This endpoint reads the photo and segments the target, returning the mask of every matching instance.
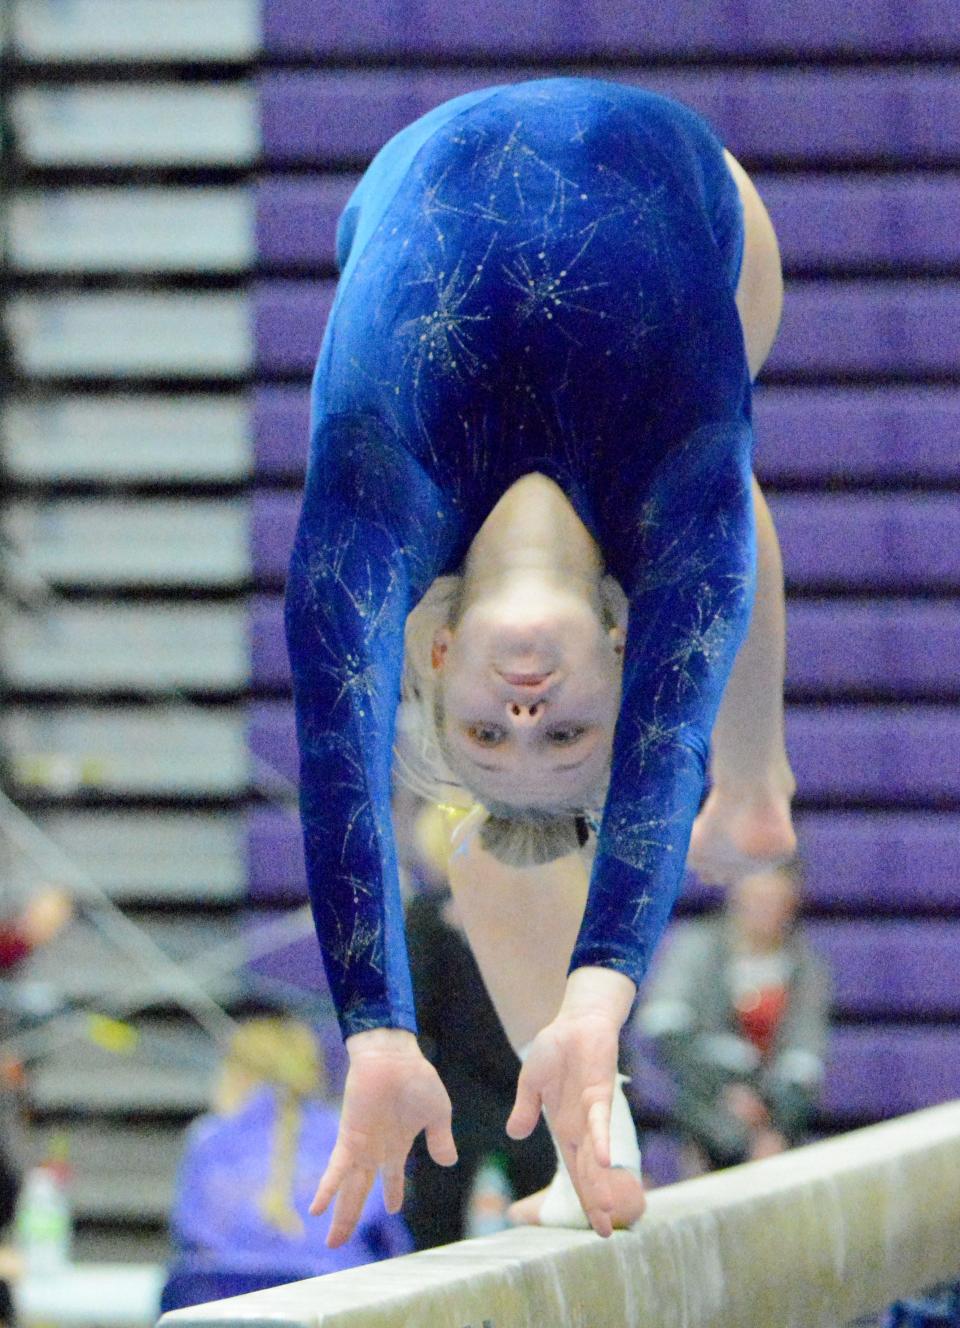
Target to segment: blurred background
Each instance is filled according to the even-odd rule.
[[[239,1018],[271,1010],[296,1014],[317,1030],[334,1093],[344,1066],[307,914],[295,796],[296,756],[280,605],[306,450],[308,383],[334,286],[335,220],[365,163],[390,135],[437,103],[474,87],[557,71],[607,76],[674,96],[703,113],[757,182],[779,233],[787,282],[784,327],[756,394],[757,467],[782,538],[789,594],[788,745],[797,778],[806,936],[834,977],[834,1027],[815,1131],[825,1135],[960,1095],[960,11],[954,0],[774,4],[767,0],[521,0],[333,0],[7,0],[3,18],[3,307],[0,904],[8,933],[1,1060],[8,1065],[8,1150],[21,1167],[55,1153],[69,1160],[75,1260],[159,1266],[167,1257],[169,1217],[185,1125],[208,1105],[212,1074]],[[656,1158],[668,1106],[653,1058],[631,1087],[638,1120]],[[715,906],[715,895],[691,881],[678,912],[688,917]]]

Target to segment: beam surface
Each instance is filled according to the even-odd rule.
[[[625,1328],[746,1328],[833,1328],[960,1273],[960,1102],[954,1102],[768,1159],[652,1192],[647,1213],[636,1227],[604,1241],[587,1232],[525,1228],[164,1315],[161,1328]]]

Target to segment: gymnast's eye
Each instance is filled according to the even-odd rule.
[[[467,727],[466,731],[469,738],[480,746],[487,747],[494,747],[503,741],[506,736],[506,732],[503,726],[494,724],[476,723]]]
[[[556,746],[568,746],[573,744],[585,734],[586,728],[581,725],[567,725],[552,728],[546,733],[547,740]]]

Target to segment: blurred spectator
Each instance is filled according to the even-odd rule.
[[[404,1212],[418,1250],[457,1241],[471,1233],[507,1225],[506,1210],[511,1200],[537,1191],[552,1180],[556,1164],[552,1142],[542,1120],[528,1140],[511,1141],[504,1128],[514,1101],[520,1065],[501,1025],[459,922],[447,881],[447,864],[452,826],[463,810],[430,805],[421,810],[410,838],[412,866],[421,884],[407,905],[406,929],[421,1048],[438,1072],[451,1099],[459,1163],[446,1169],[431,1162],[421,1135],[413,1146]],[[498,1176],[496,1186],[483,1183],[490,1174]]]
[[[52,940],[73,917],[73,907],[70,895],[59,887],[44,886],[12,916],[0,919],[0,974],[7,976],[9,971],[36,948]]]
[[[244,1025],[231,1041],[214,1094],[213,1111],[191,1125],[179,1173],[171,1226],[175,1252],[161,1304],[164,1310],[318,1275],[409,1252],[412,1244],[402,1218],[387,1214],[378,1178],[352,1240],[334,1251],[324,1245],[332,1213],[315,1218],[307,1211],[336,1141],[339,1114],[334,1106],[319,1100],[325,1092],[325,1074],[313,1032],[305,1025],[288,1018],[257,1018]]]
[[[3,998],[0,1002],[0,1034],[5,1036],[13,1030],[20,1002],[16,983],[18,967],[34,950],[52,941],[73,917],[73,904],[70,894],[58,886],[42,885],[24,902],[13,904],[6,897],[0,923],[0,978],[3,982]],[[0,1061],[0,1228],[6,1228],[14,1216],[20,1185],[20,1177],[11,1155],[18,1150],[9,1146],[19,1108],[19,1096],[23,1083],[23,1066],[18,1061],[5,1058]],[[13,1307],[9,1284],[19,1267],[16,1254],[5,1247],[0,1247],[0,1325],[13,1323]]]
[[[731,887],[721,914],[678,927],[660,960],[637,1017],[641,1031],[652,1040],[678,1087],[674,1122],[690,1146],[690,1172],[727,1166],[776,1154],[801,1141],[809,1129],[823,1077],[831,986],[825,968],[809,949],[796,922],[802,878],[797,861],[785,866],[748,875]]]

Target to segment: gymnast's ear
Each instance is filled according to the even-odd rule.
[[[602,577],[600,584],[600,593],[602,620],[617,653],[622,654],[624,650],[628,617],[628,601],[620,584],[613,575],[607,574]]]
[[[431,650],[431,666],[433,671],[437,672],[443,667],[448,649],[453,639],[451,630],[447,627],[442,627],[435,631],[432,641]]]
[[[405,634],[405,679],[404,690],[406,695],[422,694],[424,687],[431,684],[435,670],[434,659],[434,642],[444,629],[449,629],[454,622],[460,598],[461,580],[458,576],[449,575],[437,579],[408,616]]]

